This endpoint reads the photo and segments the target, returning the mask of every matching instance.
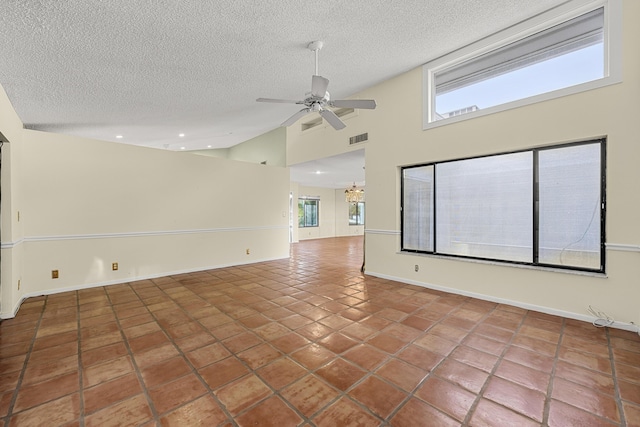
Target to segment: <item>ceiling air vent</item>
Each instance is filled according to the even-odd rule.
[[[364,142],[368,140],[368,133],[362,133],[364,134],[357,135],[349,138],[349,145],[352,145]]]

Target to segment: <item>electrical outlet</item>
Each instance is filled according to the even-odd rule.
[[[52,270],[52,279],[56,279],[59,278],[59,271],[57,270]]]
[[[414,267],[416,273],[417,272],[419,271],[419,265],[416,264]]]
[[[112,270],[114,271],[118,270],[118,262],[113,262],[112,265]]]
[[[250,254],[250,250],[248,247],[246,250],[246,254],[249,255]]]
[[[20,279],[18,280],[17,289],[20,290],[21,285],[21,281]]]

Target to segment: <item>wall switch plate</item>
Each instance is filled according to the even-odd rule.
[[[57,270],[52,270],[52,279],[56,279],[59,278],[59,271]]]
[[[118,270],[118,264],[117,262],[113,262],[112,265],[112,270],[114,271]]]

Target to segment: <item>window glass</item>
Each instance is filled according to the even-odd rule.
[[[526,264],[604,272],[604,216],[605,212],[604,139],[562,146],[402,168],[402,213],[401,250],[521,263]]]
[[[298,223],[299,227],[318,227],[318,214],[319,200],[299,199],[298,204]]]
[[[532,193],[533,189],[532,152],[510,154],[443,163],[436,166],[437,187],[436,198],[437,214],[436,245],[439,253],[516,261],[532,262],[533,250]]]
[[[403,169],[403,180],[402,195],[403,199],[402,246],[404,250],[433,251],[434,236],[433,235],[433,215],[434,211],[433,200],[433,192],[434,188],[433,175],[433,165]]]
[[[365,213],[364,202],[357,202],[349,204],[349,225],[364,225],[365,221],[364,217]]]
[[[461,63],[445,68],[434,73],[435,97],[433,101],[434,109],[429,120],[434,121],[448,118],[595,80],[605,77],[604,22],[604,8],[600,8],[515,42]]]
[[[600,253],[601,225],[600,220],[601,198],[600,189],[601,171],[599,143],[556,149],[539,151],[539,263],[599,269],[601,262]]]

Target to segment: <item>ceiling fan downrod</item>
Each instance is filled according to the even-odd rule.
[[[309,43],[307,47],[312,51],[315,53],[315,74],[313,75],[319,75],[319,60],[318,62],[319,54],[319,50],[321,50],[323,46],[323,42],[321,41],[314,41],[310,43]]]

